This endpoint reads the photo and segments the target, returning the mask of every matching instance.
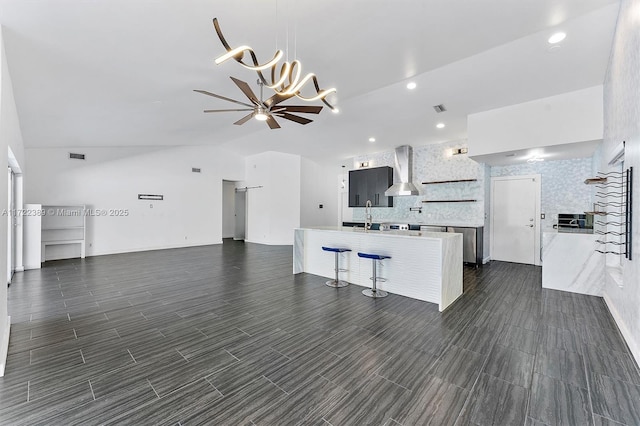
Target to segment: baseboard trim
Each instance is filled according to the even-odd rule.
[[[29,265],[25,265],[24,268],[26,270],[41,269],[41,263],[37,263],[39,264]]]
[[[86,254],[86,257],[102,256],[116,254],[121,254],[141,252],[152,251],[167,250],[183,248],[198,247],[204,246],[222,244],[223,242],[221,238],[220,240],[204,242],[194,243],[181,244],[162,246],[140,247],[129,248],[113,250],[101,251],[97,251]]]
[[[255,241],[253,240],[245,239],[245,242],[249,243],[265,245],[274,246],[291,246],[293,245],[293,241]]]
[[[633,334],[628,330],[620,315],[616,309],[614,305],[605,292],[603,295],[603,298],[607,307],[618,327],[630,350],[633,357],[638,365],[640,365],[640,346],[634,338]]]
[[[15,268],[15,272],[24,272],[25,268],[24,266],[19,266]]]
[[[4,376],[7,357],[8,355],[9,339],[10,333],[11,317],[7,315],[7,323],[4,334],[0,343],[0,377]]]

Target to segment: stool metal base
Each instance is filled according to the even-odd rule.
[[[363,296],[364,295],[373,298],[382,298],[388,296],[388,292],[382,290],[376,289],[377,290],[370,289],[366,289],[362,291]]]
[[[337,280],[330,280],[325,282],[325,284],[330,287],[339,288],[348,286],[350,284],[346,281],[342,280],[335,281]]]

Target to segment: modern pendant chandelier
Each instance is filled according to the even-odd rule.
[[[260,64],[255,53],[251,47],[244,45],[232,48],[226,40],[220,28],[217,18],[213,18],[213,24],[217,35],[227,52],[215,59],[215,64],[220,64],[232,58],[245,68],[256,72],[260,80],[265,86],[274,90],[276,94],[285,98],[289,98],[294,96],[302,100],[311,102],[320,100],[331,109],[336,110],[326,99],[329,94],[337,92],[335,88],[325,89],[320,89],[317,78],[314,73],[309,73],[301,78],[301,71],[302,67],[300,61],[294,59],[290,64],[287,60],[281,65],[278,76],[276,78],[278,64],[284,55],[283,51],[278,49],[273,57],[270,61]],[[311,79],[315,89],[316,95],[308,97],[302,95],[301,90]],[[251,58],[251,65],[243,61],[245,52],[249,54]],[[271,69],[270,81],[266,79],[262,71]]]

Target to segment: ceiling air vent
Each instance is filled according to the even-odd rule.
[[[195,173],[201,173],[201,168],[198,168],[192,167],[192,172]]]
[[[69,153],[69,157],[70,159],[74,159],[85,160],[85,154],[75,153]]]
[[[444,105],[443,104],[439,104],[434,106],[433,107],[436,112],[437,113],[441,113],[446,111],[446,109]]]

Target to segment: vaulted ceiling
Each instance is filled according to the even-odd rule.
[[[401,144],[417,145],[466,138],[466,118],[468,114],[603,84],[619,5],[619,0],[384,0],[224,0],[120,0],[98,1],[68,0],[0,0],[0,22],[26,148],[40,147],[217,145],[244,155],[271,150],[300,154],[322,162],[336,162],[355,155],[385,150]],[[216,16],[230,45],[250,45],[262,61],[270,59],[277,48],[286,50],[288,60],[300,59],[304,72],[315,72],[322,87],[337,87],[338,93],[327,98],[341,109],[337,115],[326,109],[307,126],[280,119],[281,129],[273,130],[253,119],[241,126],[233,125],[244,113],[203,114],[204,109],[234,108],[234,104],[193,92],[202,89],[246,101],[229,76],[246,81],[257,91],[256,75],[231,60],[216,66],[213,59],[225,52],[211,23]],[[557,30],[568,34],[559,47],[551,51],[546,39]],[[437,115],[431,106],[445,103],[448,112]],[[418,88],[408,91],[405,83],[415,81]],[[447,124],[443,130],[434,127],[439,121]]]

